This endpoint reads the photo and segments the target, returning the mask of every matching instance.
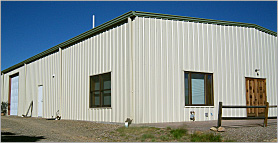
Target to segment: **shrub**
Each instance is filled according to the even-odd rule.
[[[1,102],[1,113],[4,113],[6,116],[8,106],[8,102]]]

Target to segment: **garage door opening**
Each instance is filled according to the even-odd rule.
[[[19,73],[15,74],[11,76],[10,77],[10,83],[9,87],[10,91],[9,94],[8,115],[18,115],[18,97],[19,81],[19,74],[17,74]]]

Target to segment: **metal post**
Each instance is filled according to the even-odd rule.
[[[92,28],[96,27],[95,26],[95,15],[93,15],[92,20]]]
[[[264,123],[264,127],[267,127],[268,114],[269,104],[270,103],[266,102],[265,115]]]
[[[219,102],[219,106],[218,117],[218,123],[217,127],[220,127],[221,126],[222,114],[222,102]]]

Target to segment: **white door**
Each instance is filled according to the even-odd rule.
[[[42,95],[43,91],[42,93],[43,89],[43,86],[39,86],[38,89],[38,117],[42,117],[42,107],[43,97]]]
[[[16,115],[18,114],[17,110],[18,112],[18,84],[19,86],[18,82],[19,76],[14,76],[16,77],[11,78],[11,93],[10,108],[10,115]]]

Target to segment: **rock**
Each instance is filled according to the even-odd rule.
[[[220,127],[216,130],[219,132],[225,132],[225,128],[224,127]]]
[[[277,139],[272,139],[270,140],[263,140],[263,142],[277,142]]]
[[[215,131],[217,131],[217,128],[215,127],[211,127],[210,130]]]
[[[195,135],[196,134],[200,135],[204,133],[201,131],[195,131]]]

